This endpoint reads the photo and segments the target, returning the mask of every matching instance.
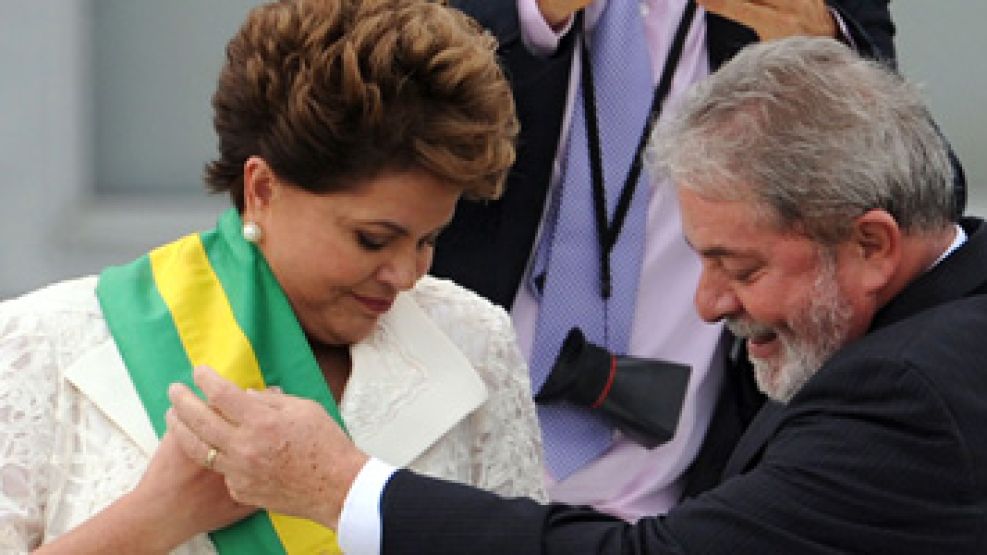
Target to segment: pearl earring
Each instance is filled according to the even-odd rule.
[[[257,223],[250,221],[243,223],[242,234],[245,240],[251,243],[257,243],[261,239],[263,234],[261,228]]]

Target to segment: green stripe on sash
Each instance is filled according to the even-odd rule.
[[[165,431],[164,415],[168,407],[167,386],[176,381],[192,385],[191,372],[194,365],[207,364],[242,387],[260,388],[277,385],[286,393],[316,400],[342,425],[341,417],[303,332],[263,256],[240,236],[240,218],[232,208],[221,217],[218,228],[200,235],[190,235],[155,250],[131,264],[106,269],[101,275],[96,290],[106,321],[159,438]],[[307,520],[261,511],[246,519],[210,535],[220,553],[279,553],[298,554],[339,552],[333,531]]]

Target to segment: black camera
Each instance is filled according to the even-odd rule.
[[[579,328],[572,328],[563,343],[559,355],[544,384],[534,398],[537,403],[569,402],[604,414],[630,439],[650,449],[671,439],[677,426],[691,371],[688,365],[664,361],[614,355],[603,348],[588,342]]]

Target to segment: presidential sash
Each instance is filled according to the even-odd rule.
[[[170,404],[166,394],[169,383],[182,382],[193,388],[192,367],[206,364],[241,387],[259,389],[277,385],[285,393],[318,401],[342,427],[341,416],[304,334],[284,294],[259,250],[242,238],[239,214],[232,208],[221,216],[216,229],[191,235],[155,249],[130,264],[108,268],[100,274],[96,292],[108,326],[158,438],[167,430],[164,415]],[[253,516],[209,535],[221,554],[286,554],[340,553],[333,531],[308,520],[258,510]]]

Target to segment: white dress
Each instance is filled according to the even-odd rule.
[[[362,449],[390,463],[508,495],[544,499],[541,448],[526,366],[517,348],[509,318],[503,310],[455,284],[426,276],[410,291],[401,295],[367,339],[351,347],[353,369],[339,407],[350,434]],[[94,293],[96,277],[62,282],[0,304],[0,553],[24,553],[75,527],[135,486],[158,443],[106,326]],[[216,553],[207,535],[196,536],[173,553]]]

